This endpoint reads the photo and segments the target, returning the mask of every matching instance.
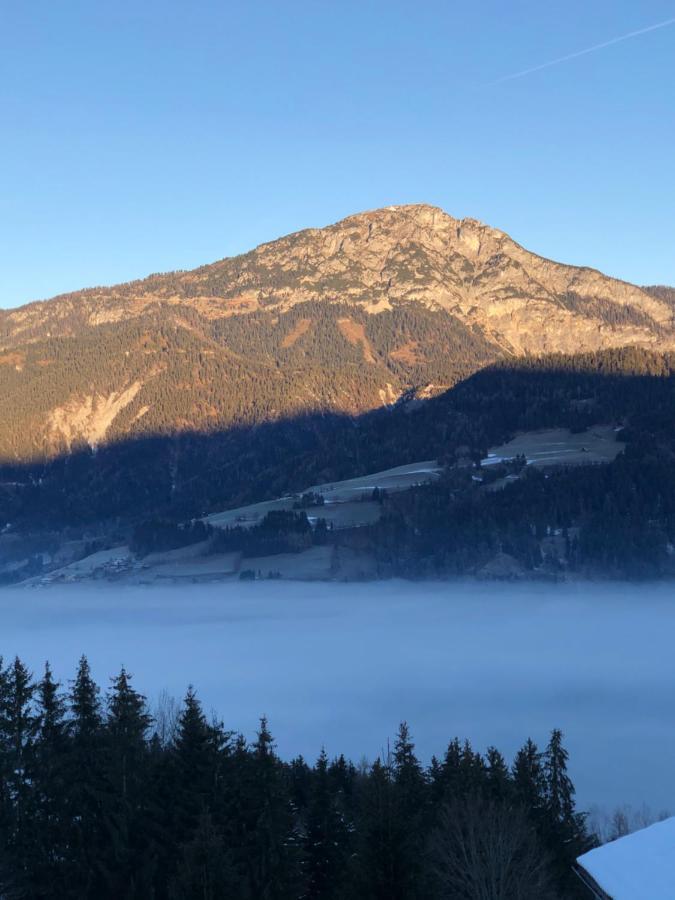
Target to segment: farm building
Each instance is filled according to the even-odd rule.
[[[675,896],[675,817],[671,817],[641,830],[589,851],[577,859],[577,873],[588,889],[589,895],[597,900],[672,900]]]

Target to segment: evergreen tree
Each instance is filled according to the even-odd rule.
[[[423,896],[423,887],[418,878],[421,853],[421,829],[425,784],[405,722],[399,729],[394,755],[384,763],[378,759],[373,765],[363,789],[360,813],[356,823],[359,836],[354,872],[354,883],[357,895],[365,900],[403,900]]]
[[[567,771],[567,764],[569,755],[562,742],[563,736],[561,730],[555,729],[551,734],[544,756],[546,815],[543,835],[552,853],[556,858],[556,864],[561,884],[572,892],[578,889],[571,874],[574,860],[592,846],[586,830],[585,816],[576,812],[574,798],[575,789]]]
[[[107,737],[109,764],[109,775],[119,796],[127,802],[131,802],[138,791],[138,784],[142,779],[142,769],[147,749],[146,737],[153,719],[147,712],[146,699],[132,688],[130,675],[122,668],[121,673],[112,681],[112,689],[108,697]]]
[[[66,839],[68,831],[68,795],[69,791],[67,763],[69,752],[68,725],[65,718],[66,704],[60,689],[61,685],[54,680],[49,664],[46,663],[43,677],[37,686],[37,708],[38,724],[37,733],[30,758],[29,770],[32,787],[32,824],[33,844],[30,892],[37,896],[47,896],[50,890],[66,897],[67,891],[64,872],[64,863],[68,850]]]
[[[274,740],[269,730],[267,720],[262,717],[256,740],[252,746],[244,797],[241,798],[245,821],[244,831],[245,853],[248,859],[249,893],[264,900],[280,900],[291,897],[299,888],[301,877],[299,836],[282,767],[275,753]]]
[[[68,848],[67,869],[68,896],[85,897],[98,893],[104,893],[107,874],[104,865],[107,830],[104,826],[103,813],[108,798],[104,762],[103,722],[99,697],[100,689],[92,678],[88,660],[82,655],[69,695],[69,724],[70,736],[66,778],[68,794],[67,841]]]
[[[352,862],[353,895],[368,900],[391,900],[397,896],[398,886],[395,854],[397,850],[395,836],[393,788],[390,768],[378,758],[373,764],[363,786],[357,821],[358,844]]]
[[[459,775],[461,790],[465,796],[472,796],[480,794],[486,786],[486,768],[485,763],[480,753],[474,752],[468,739],[466,739],[462,748],[459,766]]]
[[[296,810],[302,815],[309,805],[312,788],[312,771],[301,755],[291,760],[288,769],[289,783],[292,801]]]
[[[546,802],[546,783],[541,754],[533,741],[529,738],[516,755],[512,768],[512,774],[515,797],[525,808],[533,812],[541,811]]]
[[[34,712],[32,703],[35,687],[30,672],[17,657],[6,673],[5,713],[3,719],[4,742],[7,749],[7,761],[5,771],[6,783],[12,810],[10,831],[7,836],[8,847],[15,859],[19,883],[25,884],[30,876],[30,850],[33,838],[30,817],[30,782],[29,761],[38,727],[38,719]]]
[[[181,845],[187,845],[193,838],[203,815],[211,811],[215,798],[215,789],[218,778],[218,745],[214,730],[208,723],[194,690],[191,685],[187,691],[178,723],[175,745],[171,750],[171,761],[169,778],[171,786],[166,800],[168,805],[166,812],[168,816],[167,827]],[[167,864],[172,865],[173,861],[169,860]]]
[[[488,795],[491,800],[495,802],[506,801],[511,794],[512,785],[508,767],[501,753],[495,747],[490,746],[486,753],[486,786]]]
[[[70,692],[70,720],[73,737],[80,750],[88,752],[82,754],[85,758],[97,747],[102,727],[102,716],[99,696],[100,690],[92,678],[89,664],[86,657],[82,656],[79,663],[77,673]]]
[[[306,888],[304,896],[310,900],[330,900],[340,895],[345,874],[349,834],[344,812],[341,807],[340,798],[331,787],[327,756],[323,749],[314,768],[310,802],[307,816],[304,861],[304,869],[306,876]]]
[[[183,709],[179,718],[177,735],[175,743],[175,757],[179,778],[186,792],[191,795],[191,809],[189,814],[195,827],[201,810],[209,808],[213,799],[218,741],[216,732],[207,721],[199,701],[191,685],[185,696]]]
[[[442,764],[434,753],[431,759],[427,772],[427,778],[429,786],[429,794],[432,805],[439,801],[442,791]]]
[[[411,812],[420,810],[425,801],[425,793],[426,783],[422,768],[414,752],[414,746],[407,723],[401,722],[394,746],[393,759],[393,771],[395,781],[402,804]]]
[[[146,895],[152,881],[155,853],[146,819],[146,805],[148,753],[147,734],[152,719],[147,712],[145,698],[132,688],[129,674],[123,668],[114,680],[107,698],[107,718],[105,726],[104,769],[106,788],[102,818],[107,834],[105,845],[105,863],[101,860],[101,868],[105,868],[108,894],[121,897],[141,897]]]
[[[421,766],[414,752],[414,745],[407,722],[401,722],[394,746],[393,759],[393,771],[397,820],[401,825],[401,842],[398,851],[402,875],[401,896],[411,897],[418,896],[421,883],[421,872],[425,837],[428,826],[428,811],[427,807],[428,785]]]
[[[331,762],[328,768],[328,773],[333,791],[341,796],[346,810],[351,810],[355,785],[357,774],[353,763],[347,761],[342,754]]]
[[[459,740],[456,736],[449,744],[437,775],[438,784],[437,793],[439,799],[447,799],[456,796],[461,789],[462,769],[462,748]]]
[[[9,773],[11,754],[10,725],[10,689],[8,672],[5,668],[3,659],[0,655],[0,830],[0,834],[5,835],[9,834],[12,813],[11,794],[9,788]]]
[[[546,800],[548,812],[554,821],[566,826],[572,823],[575,811],[574,800],[574,788],[572,782],[567,773],[567,763],[569,755],[562,743],[563,736],[561,731],[557,729],[552,732],[544,757],[544,770],[546,781]]]

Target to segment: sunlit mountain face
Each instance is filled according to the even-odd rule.
[[[323,229],[310,229],[264,244],[248,253],[188,272],[175,272],[108,288],[95,288],[0,313],[0,386],[5,414],[0,422],[0,455],[3,460],[28,461],[102,445],[128,436],[214,431],[308,413],[331,411],[353,415],[395,403],[400,397],[433,397],[496,358],[557,352],[576,353],[629,345],[667,351],[675,345],[672,290],[638,288],[589,269],[561,265],[527,252],[505,234],[471,219],[457,220],[434,206],[419,205],[387,208],[356,215]]]

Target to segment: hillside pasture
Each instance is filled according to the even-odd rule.
[[[268,513],[274,511],[291,510],[295,501],[294,497],[288,496],[281,498],[270,500],[222,511],[205,516],[202,521],[215,528],[251,527],[260,523]]]
[[[315,524],[320,519],[324,519],[328,525],[335,529],[357,527],[374,523],[379,520],[381,512],[380,504],[375,501],[360,501],[327,503],[322,506],[310,507],[306,511],[310,524]]]
[[[331,482],[313,486],[306,490],[322,494],[327,504],[336,503],[357,499],[364,494],[370,494],[376,488],[390,492],[407,489],[419,484],[437,479],[441,475],[442,467],[434,460],[424,460],[424,461],[407,464],[370,474],[337,482]]]
[[[521,433],[506,444],[489,448],[488,456],[481,461],[482,466],[497,465],[503,461],[519,456],[525,456],[527,464],[543,468],[553,466],[587,465],[595,463],[609,463],[625,448],[625,443],[617,440],[617,428],[610,425],[594,426],[584,432],[573,433],[566,429],[551,429]]]
[[[335,552],[332,546],[325,545],[313,547],[299,553],[286,553],[276,554],[265,557],[247,557],[241,560],[240,571],[250,570],[262,579],[272,576],[302,581],[323,580],[329,579],[333,573]]]
[[[291,510],[302,493],[320,494],[324,497],[325,505],[312,507],[306,510],[309,520],[323,518],[337,528],[353,527],[378,521],[380,514],[379,504],[363,497],[369,498],[376,488],[390,492],[399,491],[439,478],[443,468],[434,460],[425,460],[342,481],[329,482],[308,487],[298,495],[279,498],[206,515],[201,521],[216,528],[251,527],[260,523],[270,511]]]

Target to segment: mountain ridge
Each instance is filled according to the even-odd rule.
[[[426,230],[426,250],[446,250],[453,245],[447,238],[449,229],[457,231],[455,243],[461,245],[466,260],[482,254],[481,244],[487,242],[496,248],[509,250],[511,259],[522,257],[549,270],[547,274],[558,274],[557,293],[561,290],[559,272],[567,271],[575,283],[582,275],[614,289],[614,302],[625,303],[618,295],[627,292],[631,299],[640,303],[649,316],[659,324],[672,323],[672,309],[659,298],[628,282],[605,275],[595,268],[556,262],[527,250],[503,232],[472,218],[456,219],[437,207],[426,204],[409,204],[357,213],[324,228],[304,229],[257,246],[253,250],[192,269],[152,274],[144,278],[107,287],[98,286],[59,295],[51,299],[35,301],[13,310],[0,312],[0,328],[6,332],[6,337],[18,337],[22,329],[11,330],[6,323],[20,322],[27,313],[44,313],[54,306],[61,306],[76,302],[125,300],[147,298],[171,303],[180,300],[239,300],[239,307],[227,306],[223,308],[213,303],[202,304],[202,312],[215,317],[231,314],[243,314],[262,305],[272,308],[284,305],[283,300],[269,303],[269,294],[285,297],[287,286],[277,280],[294,276],[290,263],[296,262],[296,283],[290,286],[296,294],[306,287],[307,275],[297,263],[299,254],[292,252],[296,244],[304,244],[306,257],[309,244],[323,241],[323,262],[330,268],[331,258],[343,252],[346,239],[352,240],[368,225],[365,244],[369,244],[373,236],[373,227],[385,230],[384,241],[389,257],[404,240],[411,240],[410,226],[419,233]],[[250,262],[262,257],[268,268],[275,257],[282,257],[281,265],[267,277],[256,280],[250,271]],[[310,282],[314,291],[292,300],[296,302],[331,293],[325,277]],[[381,296],[378,302],[368,301],[363,306],[369,311],[377,311],[384,304]],[[114,319],[115,312],[111,310],[108,319],[98,316],[88,322],[93,325]],[[224,271],[226,279],[218,278],[219,295],[209,278]],[[383,286],[373,283],[372,277],[364,282],[381,295]],[[445,246],[432,245],[440,233],[445,240]],[[198,285],[205,282],[206,291],[202,297],[198,290]],[[250,290],[257,290],[262,297],[251,297]],[[442,296],[435,300],[442,305]],[[492,253],[487,263],[495,259]]]
[[[165,273],[106,288],[88,288],[0,313],[0,385],[7,413],[0,427],[0,457],[5,460],[37,459],[136,434],[172,434],[187,430],[208,431],[313,412],[332,411],[354,415],[393,403],[403,396],[433,396],[497,358],[596,351],[632,345],[661,352],[675,349],[674,296],[665,288],[644,289],[604,275],[596,269],[561,264],[529,252],[503,232],[470,218],[457,219],[426,203],[359,212],[327,227],[307,229],[262,244],[248,252],[190,270]]]

